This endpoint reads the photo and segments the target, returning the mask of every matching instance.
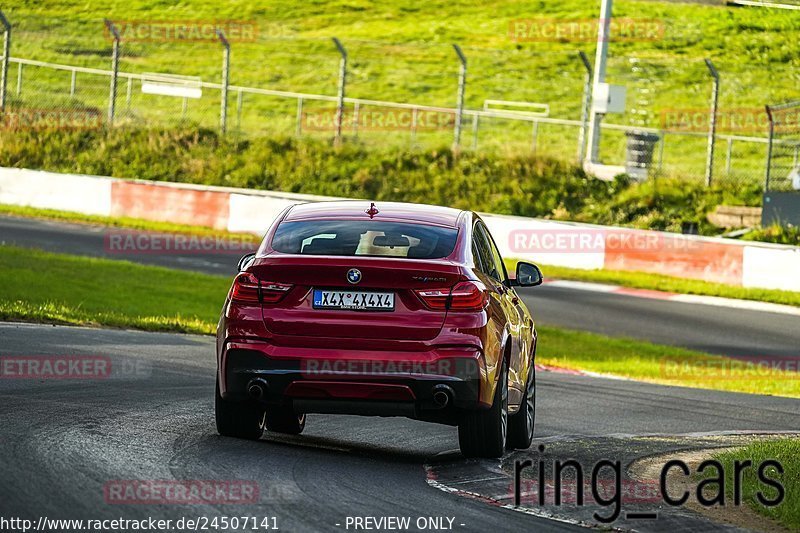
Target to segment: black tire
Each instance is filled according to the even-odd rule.
[[[293,411],[278,407],[270,407],[266,413],[266,427],[269,431],[287,434],[299,434],[304,430],[306,419],[306,414],[295,414]]]
[[[508,374],[506,362],[503,361],[491,408],[478,410],[465,414],[458,427],[459,443],[462,454],[466,457],[501,458],[506,446],[508,423]]]
[[[252,440],[257,440],[263,435],[265,420],[265,409],[256,403],[249,401],[234,402],[223,399],[220,393],[219,385],[217,382],[215,400],[215,414],[217,431],[220,435],[237,438]]]
[[[535,367],[531,365],[525,393],[523,400],[518,412],[509,417],[507,449],[528,449],[532,442],[535,425],[536,388]]]

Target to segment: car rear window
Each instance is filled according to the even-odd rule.
[[[278,226],[272,242],[272,248],[281,253],[311,255],[356,256],[378,256],[403,257],[421,259],[434,259],[448,256],[454,249],[458,233],[458,229],[423,224],[396,222],[349,220],[303,220],[305,221],[283,222]]]

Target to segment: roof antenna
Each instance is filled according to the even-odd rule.
[[[375,215],[379,213],[379,211],[376,207],[374,202],[371,202],[370,207],[369,209],[364,212],[370,216],[370,218],[374,218]]]

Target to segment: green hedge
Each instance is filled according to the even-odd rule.
[[[706,221],[706,214],[720,204],[759,205],[761,193],[757,185],[746,188],[727,186],[705,188],[701,183],[673,179],[634,183],[622,177],[608,183],[586,175],[579,167],[552,159],[528,156],[500,156],[466,152],[456,157],[449,148],[425,151],[376,150],[350,142],[338,149],[325,142],[308,139],[282,138],[239,139],[222,137],[210,130],[162,130],[121,128],[75,131],[22,131],[4,134],[0,140],[0,165],[55,171],[239,187],[336,196],[439,204],[482,211],[673,231],[680,231],[683,223],[695,223],[704,235],[721,232]],[[785,233],[762,232],[766,240],[787,240]],[[797,240],[796,231],[787,241]]]

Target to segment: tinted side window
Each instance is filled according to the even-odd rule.
[[[505,271],[503,266],[502,259],[486,227],[481,223],[476,224],[476,230],[480,235],[480,241],[484,243],[481,248],[486,250],[481,254],[487,266],[486,273],[495,279],[501,282],[505,280]]]
[[[506,277],[506,273],[503,261],[498,249],[488,230],[485,226],[481,226],[485,232],[489,242],[493,261],[494,265],[498,272],[500,281],[505,281]]]
[[[474,228],[474,241],[480,260],[481,266],[480,270],[489,276],[499,281],[502,281],[502,276],[497,269],[493,258],[490,241],[485,229],[479,222]]]

